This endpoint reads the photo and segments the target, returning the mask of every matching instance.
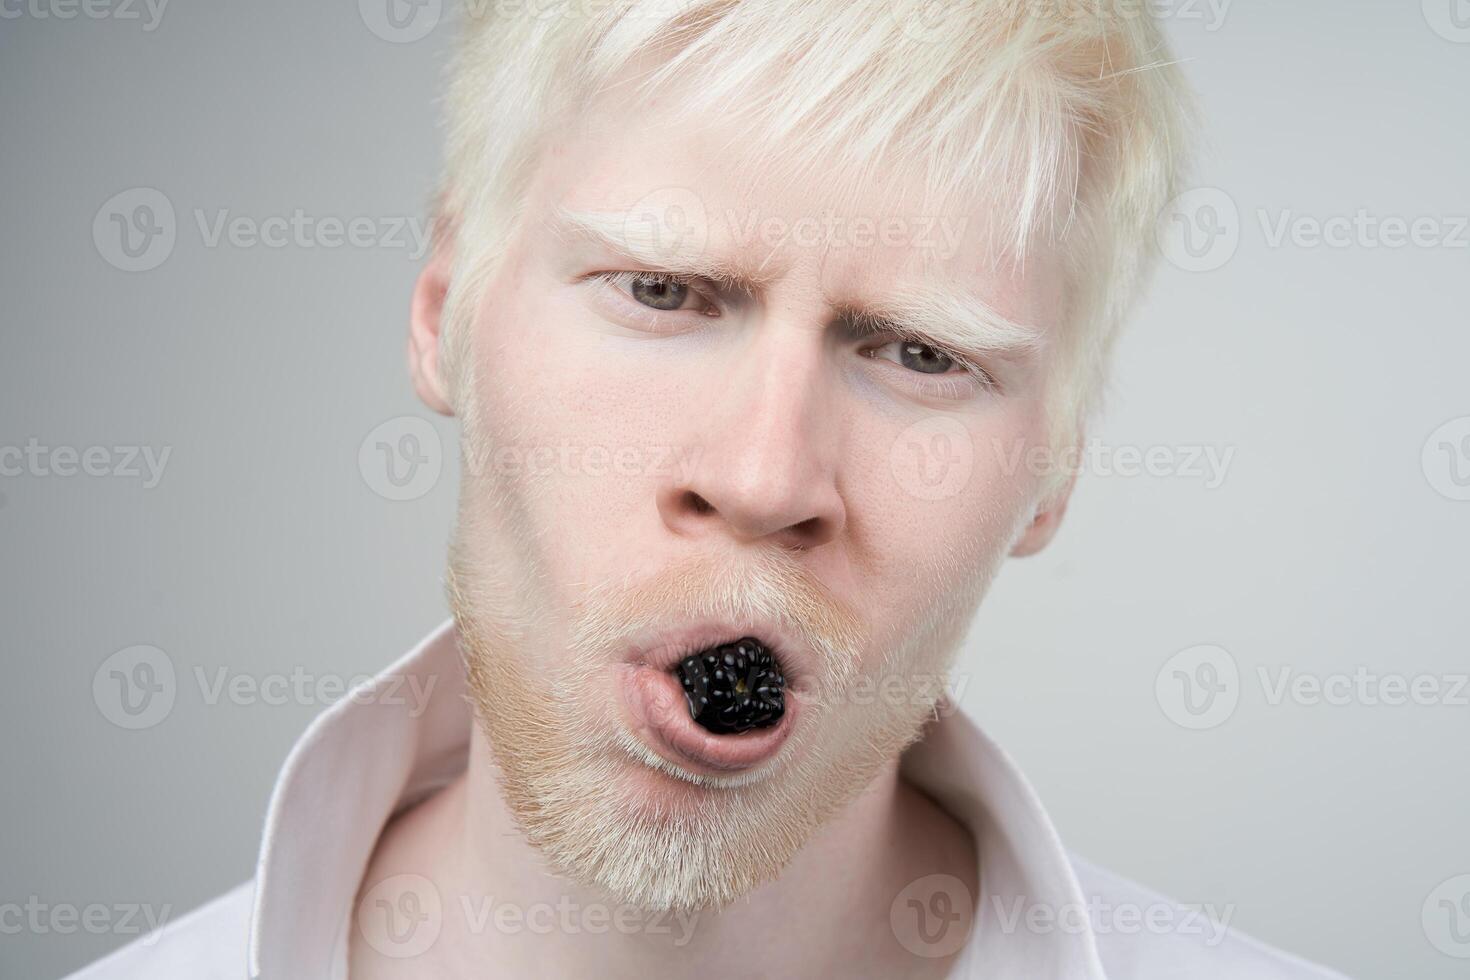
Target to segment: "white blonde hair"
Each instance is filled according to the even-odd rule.
[[[1157,216],[1177,191],[1190,103],[1157,24],[1142,0],[950,0],[948,7],[922,0],[469,0],[447,97],[447,167],[439,198],[438,235],[454,245],[454,263],[444,316],[443,373],[455,402],[466,379],[467,320],[509,243],[544,141],[637,59],[657,52],[658,68],[644,74],[629,98],[661,95],[660,112],[718,119],[743,141],[783,145],[766,166],[820,172],[835,185],[856,186],[875,173],[918,174],[929,200],[953,193],[988,195],[1000,206],[997,244],[1017,260],[1038,243],[1058,245],[1066,278],[1063,323],[1052,324],[1056,365],[1050,411],[1052,440],[1074,439],[1099,398],[1107,359],[1118,329],[1152,265]]]

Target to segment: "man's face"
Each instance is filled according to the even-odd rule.
[[[1021,460],[1045,435],[1046,336],[1031,348],[1006,348],[1006,336],[985,338],[970,367],[851,315],[934,282],[979,299],[1008,320],[1040,327],[1054,320],[1056,283],[1045,255],[1029,261],[1024,275],[992,260],[984,212],[907,210],[905,194],[835,193],[829,175],[750,184],[723,163],[719,127],[668,129],[655,112],[604,112],[557,140],[542,160],[516,240],[476,301],[459,407],[464,427],[465,470],[450,585],[482,725],[511,811],[559,870],[649,907],[717,907],[775,875],[797,849],[916,735],[942,692],[942,675],[994,571],[1033,519],[1039,482]],[[716,737],[695,727],[668,667],[693,648],[753,635],[774,648],[787,679],[786,714],[776,727]],[[692,257],[748,278],[749,289],[698,278],[683,282],[647,275],[684,267]],[[601,238],[578,231],[565,215],[610,215]],[[911,311],[918,325],[960,323],[951,310]]]

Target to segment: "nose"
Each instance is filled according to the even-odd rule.
[[[660,483],[657,503],[665,526],[683,536],[718,532],[745,543],[764,541],[795,550],[810,550],[837,538],[846,523],[845,505],[838,486],[836,461],[840,451],[839,420],[826,400],[824,352],[819,336],[796,342],[788,335],[781,343],[753,343],[743,352],[737,369],[722,376],[719,389],[703,401],[702,417],[690,418],[692,431],[685,449],[692,465]]]

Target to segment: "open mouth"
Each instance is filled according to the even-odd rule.
[[[781,667],[770,650],[754,636],[744,638],[696,652],[682,659],[673,669],[682,686],[692,721],[715,735],[734,735],[754,729],[772,727],[784,716],[785,679]]]
[[[623,672],[624,700],[634,732],[659,755],[678,765],[711,774],[747,770],[775,756],[793,728],[798,703],[787,685],[786,666],[775,645],[758,636],[734,631],[712,641],[709,629],[698,629],[687,635],[680,635],[633,655]]]

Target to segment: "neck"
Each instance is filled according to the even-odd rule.
[[[917,963],[897,945],[888,925],[890,902],[915,877],[936,872],[955,874],[975,885],[974,848],[968,833],[899,777],[898,759],[891,760],[858,795],[815,834],[778,877],[719,911],[646,913],[552,871],[519,830],[500,793],[492,753],[476,727],[466,771],[450,786],[393,822],[383,834],[363,882],[364,889],[393,874],[421,874],[434,882],[443,904],[443,929],[429,953],[409,961],[382,962],[353,932],[352,978],[427,975],[700,976],[708,965],[738,959],[743,974],[791,976],[941,974],[948,961]],[[900,964],[901,970],[876,971],[881,963]]]

